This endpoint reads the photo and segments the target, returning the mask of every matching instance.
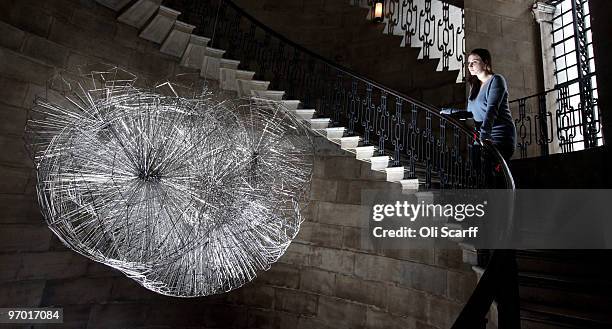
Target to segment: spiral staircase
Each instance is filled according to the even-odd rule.
[[[226,50],[214,48],[210,45],[211,38],[194,34],[195,26],[178,20],[180,12],[162,5],[160,0],[139,0],[135,2],[124,0],[96,0],[100,3],[119,12],[117,19],[121,22],[140,29],[140,38],[160,44],[160,52],[174,57],[186,68],[198,70],[201,77],[218,85],[223,91],[236,93],[239,97],[251,97],[260,102],[272,101],[281,102],[288,111],[303,121],[317,134],[327,139],[342,149],[354,154],[356,159],[369,163],[373,171],[382,173],[391,184],[400,184],[403,191],[410,192],[420,189],[446,186],[441,179],[437,179],[423,166],[401,166],[399,161],[371,143],[364,143],[364,138],[352,129],[336,125],[338,121],[315,108],[301,108],[307,102],[297,99],[286,99],[287,92],[280,90],[269,90],[272,81],[256,80],[257,72],[241,69],[240,58],[225,58]],[[568,257],[561,252],[519,251],[517,255],[519,288],[521,299],[521,327],[526,328],[548,329],[557,328],[608,328],[612,321],[601,313],[601,305],[609,305],[610,301],[605,292],[611,288],[603,278],[591,283],[585,276],[584,265],[577,257],[571,265],[566,267]],[[419,41],[418,30],[412,36],[389,16],[385,21],[387,34],[403,36],[401,46],[410,46],[420,49],[419,59],[440,59],[437,71],[459,71],[458,83],[462,81],[462,46],[457,46],[453,57],[433,48],[431,53],[424,49],[423,40]],[[484,273],[478,251],[464,244],[464,261],[473,265],[479,276]],[[497,304],[493,303],[486,328],[507,328],[508,324],[499,322]],[[446,4],[444,7],[428,8],[433,14],[448,15],[449,11],[462,12],[461,8]],[[584,303],[591,306],[594,312],[576,311],[584,308]],[[425,2],[431,5],[431,1],[409,2],[425,8]],[[350,1],[354,5],[367,6],[366,1]],[[454,28],[463,28],[459,22],[452,22]],[[455,43],[463,45],[461,33]],[[597,287],[604,287],[604,291],[597,291]],[[563,267],[570,272],[565,273]]]

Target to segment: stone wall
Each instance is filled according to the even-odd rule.
[[[87,63],[110,62],[152,80],[184,72],[173,58],[160,54],[157,46],[139,39],[137,30],[115,22],[115,13],[89,0],[15,0],[0,2],[0,201],[0,307],[29,306],[55,306],[64,308],[65,328],[307,328],[448,328],[474,287],[474,274],[462,262],[460,250],[413,250],[383,254],[360,250],[356,214],[362,188],[395,188],[381,177],[371,174],[369,167],[324,141],[318,142],[312,197],[303,226],[297,239],[278,263],[251,283],[230,293],[206,298],[180,299],[161,296],[148,291],[114,270],[93,262],[65,248],[45,225],[37,208],[34,171],[24,149],[23,130],[34,96],[44,91],[46,82],[56,70]]]
[[[529,96],[541,91],[543,87],[541,63],[542,63],[540,44],[539,28],[532,15],[531,8],[534,0],[490,0],[486,1],[472,0],[465,0],[466,48],[468,52],[474,48],[485,48],[490,50],[493,60],[493,66],[495,71],[505,76],[507,80],[511,100],[522,97]]]

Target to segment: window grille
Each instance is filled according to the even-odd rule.
[[[557,6],[553,17],[553,47],[557,96],[557,135],[563,152],[569,152],[602,145],[603,141],[599,111],[597,104],[597,85],[590,19],[590,13],[588,0],[554,0],[547,3]]]

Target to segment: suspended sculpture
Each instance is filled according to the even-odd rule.
[[[151,90],[136,88],[136,77],[120,69],[106,67],[100,70],[78,75],[63,73],[51,81],[46,95],[36,99],[27,126],[28,143],[37,171],[37,191],[41,210],[48,225],[67,247],[91,259],[117,269],[147,288],[161,294],[184,297],[202,296],[225,292],[236,288],[253,279],[258,271],[266,269],[281,256],[297,233],[302,219],[299,211],[306,205],[313,164],[313,148],[308,129],[276,102],[255,100],[217,101],[207,89],[196,85],[198,80],[164,83]]]

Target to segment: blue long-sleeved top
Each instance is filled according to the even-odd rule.
[[[506,82],[503,76],[495,74],[482,86],[478,95],[474,100],[468,100],[468,106],[467,110],[472,113],[475,121],[480,124],[480,135],[481,139],[490,139],[496,144],[511,145],[516,146],[516,130],[514,125],[509,107],[508,98],[508,91]]]

